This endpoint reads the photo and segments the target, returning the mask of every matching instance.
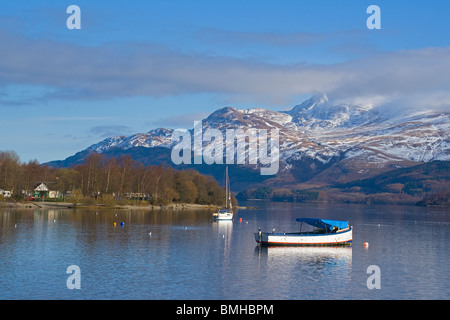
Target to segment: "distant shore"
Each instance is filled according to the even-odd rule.
[[[27,208],[40,209],[72,209],[76,208],[109,209],[116,209],[139,210],[156,210],[171,209],[175,210],[192,209],[214,209],[218,206],[210,205],[197,204],[181,203],[175,203],[167,205],[142,205],[138,204],[134,205],[121,205],[117,204],[113,205],[89,204],[65,202],[57,202],[35,201],[29,201],[25,202],[17,201],[0,201],[0,208],[14,208],[23,209]]]

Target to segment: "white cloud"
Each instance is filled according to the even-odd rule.
[[[426,108],[437,107],[448,110],[450,86],[450,48],[430,48],[380,53],[356,60],[327,65],[313,64],[273,64],[221,56],[210,56],[198,53],[175,52],[161,46],[133,43],[119,43],[93,47],[86,47],[46,40],[19,37],[0,32],[0,42],[4,44],[0,53],[0,86],[19,84],[52,87],[42,98],[53,99],[102,99],[116,97],[145,96],[159,96],[204,93],[215,93],[230,97],[249,97],[257,103],[282,103],[297,95],[326,92],[331,99],[361,101],[375,99],[375,104],[396,101],[410,102],[412,96],[416,97],[416,103],[426,103]]]

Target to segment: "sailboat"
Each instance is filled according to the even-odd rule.
[[[226,167],[225,188],[225,209],[221,210],[217,210],[219,211],[213,213],[213,219],[216,220],[231,220],[233,219],[233,215],[231,199],[231,194],[229,182],[228,171],[228,166]]]

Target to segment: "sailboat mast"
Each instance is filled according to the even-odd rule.
[[[226,168],[226,172],[225,189],[225,201],[226,199],[225,205],[226,203],[225,207],[227,211],[228,207],[228,200],[227,202],[228,192],[228,165]]]

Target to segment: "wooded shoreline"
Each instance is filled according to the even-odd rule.
[[[107,159],[104,155],[93,153],[89,155],[84,163],[76,165],[70,168],[55,168],[32,161],[26,164],[20,163],[19,158],[14,151],[0,151],[0,200],[24,202],[31,206],[39,207],[44,205],[41,200],[53,203],[44,206],[60,207],[96,206],[114,207],[147,205],[146,208],[161,208],[201,204],[207,206],[221,206],[225,201],[225,193],[223,189],[213,177],[201,174],[193,169],[177,170],[165,165],[144,165],[128,156]],[[232,196],[233,205],[237,205],[236,199]]]

